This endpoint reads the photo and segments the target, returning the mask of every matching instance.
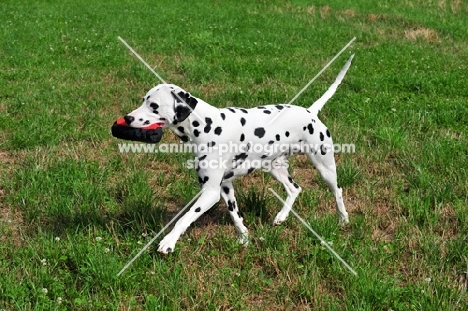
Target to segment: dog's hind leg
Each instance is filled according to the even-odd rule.
[[[273,168],[270,172],[278,181],[282,183],[287,193],[287,197],[284,205],[280,211],[276,216],[274,220],[274,224],[278,225],[285,221],[287,218],[294,202],[296,198],[301,191],[301,187],[293,180],[285,166],[281,166],[279,167]]]
[[[243,223],[243,218],[241,213],[237,205],[236,199],[234,195],[234,189],[231,181],[226,181],[221,184],[221,195],[224,200],[225,201],[237,232],[239,236],[238,241],[239,243],[245,246],[249,245],[248,244],[248,230]]]
[[[320,149],[314,152],[307,153],[307,156],[312,163],[313,163],[315,167],[320,173],[323,179],[327,184],[334,195],[335,196],[337,211],[339,218],[342,223],[348,223],[348,213],[347,213],[343,202],[342,193],[342,189],[338,185],[337,180],[336,167],[333,150],[326,150],[322,145]]]

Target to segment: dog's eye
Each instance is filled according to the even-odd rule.
[[[159,105],[155,103],[151,103],[150,106],[152,109],[156,109],[159,108]]]

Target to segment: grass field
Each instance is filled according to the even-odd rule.
[[[4,1],[0,5],[0,231],[0,309],[10,310],[468,310],[468,86],[468,2],[461,0],[415,0],[243,1],[128,1]],[[248,248],[236,244],[236,233],[223,202],[211,209],[181,238],[173,255],[158,255],[154,245],[118,278],[120,269],[200,190],[195,172],[183,168],[191,154],[122,154],[109,130],[114,120],[140,105],[140,98],[159,81],[117,40],[120,35],[166,80],[178,85],[217,107],[241,106],[246,107],[289,101],[353,36],[358,39],[294,104],[307,107],[328,88],[350,54],[355,53],[353,64],[338,91],[319,116],[329,126],[336,143],[355,143],[355,154],[336,154],[339,178],[351,223],[343,227],[338,224],[333,196],[310,164],[301,156],[291,159],[291,173],[303,190],[293,207],[359,274],[354,276],[292,215],[282,227],[271,224],[281,204],[266,190],[271,187],[284,196],[282,186],[261,170],[235,182],[240,207],[252,239]],[[179,142],[176,136],[167,131],[163,142]]]

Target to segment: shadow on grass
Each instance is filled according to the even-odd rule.
[[[113,162],[104,167],[96,161],[76,160],[67,159],[54,161],[43,167],[36,165],[36,159],[31,157],[24,161],[24,169],[17,172],[15,181],[12,185],[17,194],[11,200],[21,211],[28,225],[26,229],[33,234],[39,232],[49,232],[56,236],[69,232],[74,232],[86,228],[98,231],[108,231],[117,236],[124,236],[128,233],[141,235],[143,233],[157,232],[170,221],[199,190],[199,185],[185,185],[175,194],[163,188],[157,194],[150,182],[151,177],[147,171],[130,170],[120,161]],[[266,209],[267,203],[264,190],[258,190],[255,186],[245,190],[238,186],[237,198],[240,209],[248,222],[269,222],[270,216]],[[213,224],[230,225],[231,221],[224,202],[215,205],[191,226],[198,227]],[[115,174],[115,170],[124,173]]]
[[[267,209],[267,198],[265,193],[265,189],[259,189],[255,186],[248,189],[244,189],[238,186],[237,193],[237,199],[239,208],[244,215],[251,220],[256,220],[262,223],[268,223],[272,221],[271,215]]]
[[[84,228],[91,228],[99,230],[107,230],[111,227],[114,228],[116,234],[123,235],[128,232],[145,232],[153,230],[159,230],[164,224],[166,219],[170,217],[172,213],[168,213],[162,208],[150,205],[143,201],[136,200],[126,204],[124,204],[114,211],[108,212],[101,209],[87,210],[80,210],[72,212],[61,212],[48,215],[42,216],[40,222],[40,230],[50,231],[56,235],[60,235],[66,232],[80,230]]]

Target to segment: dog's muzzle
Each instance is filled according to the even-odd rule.
[[[165,124],[161,123],[155,123],[145,127],[140,128],[136,128],[128,126],[126,121],[123,117],[116,120],[111,129],[112,135],[117,138],[126,140],[143,142],[148,143],[158,143],[161,139],[163,135],[162,127]]]

